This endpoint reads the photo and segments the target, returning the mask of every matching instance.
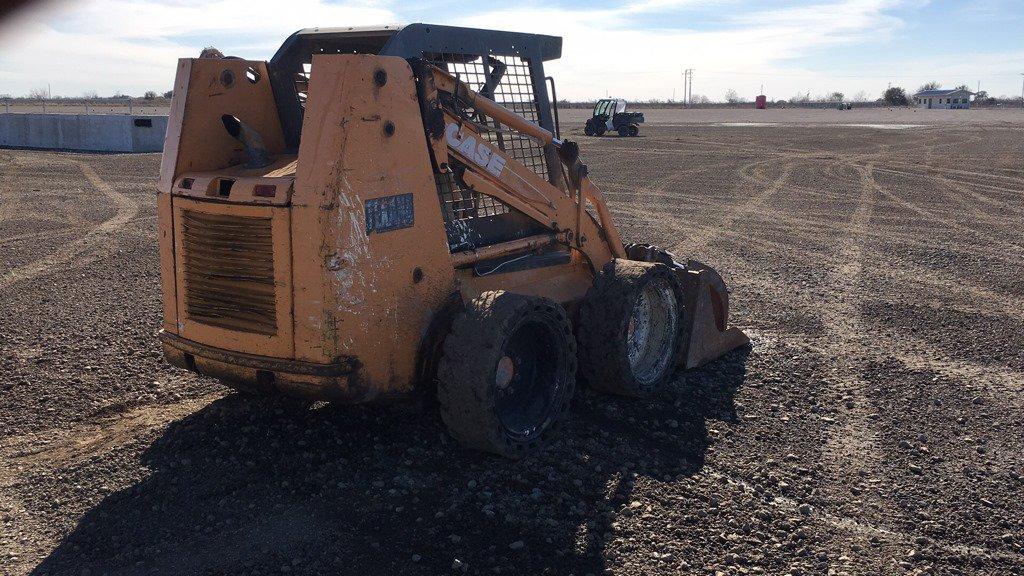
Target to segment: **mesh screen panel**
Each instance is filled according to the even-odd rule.
[[[533,89],[531,70],[529,62],[517,56],[490,55],[486,57],[459,55],[437,55],[432,58],[434,64],[454,75],[471,89],[491,99],[535,124],[539,124],[538,106]],[[543,178],[548,179],[548,169],[543,147],[533,139],[482,115],[469,107],[465,112],[481,124],[491,127],[492,131],[482,134],[485,138]]]
[[[436,181],[445,223],[449,224],[455,221],[502,214],[510,212],[509,206],[494,198],[470,189],[463,189],[456,181],[452,173],[436,174]]]
[[[434,65],[447,71],[472,90],[491,99],[534,123],[539,123],[538,107],[534,93],[529,62],[516,56],[485,56],[437,54],[426,56]],[[475,232],[478,219],[492,217],[512,217],[512,209],[500,200],[460,186],[453,174],[436,174],[437,187],[449,242],[452,252],[475,247],[479,239]],[[462,114],[488,129],[480,135],[543,178],[548,179],[548,169],[543,147],[533,139],[486,116],[461,101]]]

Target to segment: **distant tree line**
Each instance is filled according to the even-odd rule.
[[[859,105],[906,106],[911,104],[911,95],[903,87],[893,86],[884,91],[880,98],[873,99],[863,89],[848,99],[843,92],[835,91],[825,94],[812,96],[810,92],[798,93],[787,99],[779,99],[772,101],[773,106],[822,107],[846,102]],[[140,97],[119,92],[109,96],[101,96],[95,91],[86,91],[80,96],[50,96],[48,88],[36,88],[21,96],[13,96],[7,93],[0,93],[0,100],[44,100],[108,102],[131,99],[154,101],[162,99],[168,100],[173,96],[173,91],[158,92],[153,90],[147,91]],[[694,94],[688,104],[693,107],[724,107],[746,105],[750,103],[748,99],[739,95],[735,89],[726,89],[722,100],[714,100],[705,95]],[[978,91],[971,103],[978,106],[1002,106],[1021,103],[1021,96],[1010,96],[992,97],[985,91]],[[671,99],[646,99],[630,101],[633,105],[651,108],[670,108],[687,106],[683,101]],[[559,106],[563,108],[586,108],[595,106],[597,100],[571,101],[559,99]],[[921,85],[916,92],[941,89],[940,83],[933,81]],[[956,88],[971,91],[969,85],[961,84]]]
[[[848,99],[844,92],[836,91],[825,94],[812,96],[810,92],[796,94],[788,99],[778,99],[771,102],[772,107],[805,107],[810,108],[833,107],[842,103],[854,104],[861,107],[872,106],[910,106],[913,93],[909,95],[904,88],[899,86],[890,86],[879,97],[873,98],[865,91],[860,91]],[[721,100],[713,100],[703,95],[694,95],[688,105],[694,107],[722,108],[727,107],[744,107],[752,104],[744,97],[739,95],[736,90],[731,88],[726,90]],[[974,96],[971,105],[983,107],[1008,106],[1021,106],[1021,96],[1010,96],[992,97],[985,91],[973,92]],[[647,108],[673,108],[686,107],[687,103],[677,100],[646,99],[629,101],[632,106]],[[597,100],[577,101],[559,100],[559,108],[593,108]],[[921,85],[914,93],[942,88],[940,83],[932,81]],[[971,91],[969,85],[961,84],[956,88]]]
[[[173,96],[173,91],[158,92],[153,90],[147,91],[141,96],[134,96],[119,92],[109,96],[101,96],[95,91],[86,91],[80,96],[73,96],[51,95],[48,88],[35,88],[20,96],[13,96],[8,93],[0,93],[0,100],[56,100],[79,101],[91,100],[102,101],[109,101],[133,99],[153,100],[164,99],[169,99]]]

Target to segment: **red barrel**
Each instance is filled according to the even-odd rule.
[[[767,109],[767,99],[765,95],[757,95],[755,101],[755,109]]]

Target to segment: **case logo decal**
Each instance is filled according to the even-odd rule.
[[[502,155],[493,151],[488,143],[479,141],[472,135],[460,135],[458,124],[452,122],[447,124],[446,131],[446,139],[449,146],[484,169],[495,177],[500,177],[507,161]]]

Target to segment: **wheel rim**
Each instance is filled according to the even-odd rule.
[[[667,369],[677,347],[678,333],[678,305],[674,291],[665,279],[657,279],[646,284],[634,304],[627,329],[627,347],[629,364],[634,377],[642,384],[649,385],[659,380]]]
[[[550,329],[540,322],[526,322],[518,327],[506,341],[502,356],[496,366],[494,376],[496,395],[495,411],[507,434],[521,440],[529,440],[541,434],[557,416],[557,408],[563,398],[566,387],[561,368],[565,361],[564,354],[560,354],[560,342]]]

